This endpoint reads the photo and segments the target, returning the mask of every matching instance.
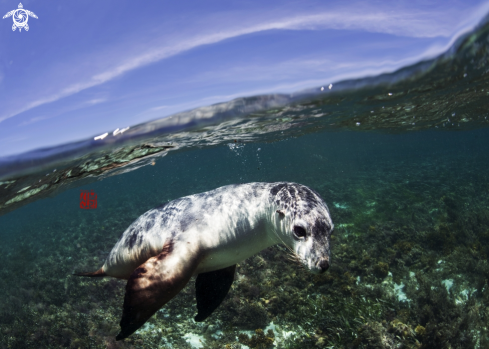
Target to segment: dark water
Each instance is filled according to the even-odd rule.
[[[108,137],[102,142],[86,141],[0,160],[0,309],[0,348],[452,348],[489,348],[488,330],[489,276],[489,131],[487,127],[489,82],[487,76],[489,26],[483,22],[479,28],[460,39],[448,53],[388,75],[336,84],[331,91],[318,88],[289,96],[276,95],[246,98],[179,114],[170,118],[132,127],[123,138]],[[274,246],[239,264],[233,287],[224,302],[208,320],[196,324],[192,319],[196,312],[193,281],[134,335],[122,342],[116,342],[126,282],[109,278],[90,279],[71,276],[72,272],[97,270],[118,238],[131,222],[149,209],[173,199],[230,184],[253,182],[294,181],[316,189],[329,205],[335,228],[332,238],[332,262],[327,274],[315,275],[289,260],[285,248]],[[84,210],[79,208],[80,190],[93,190],[98,196],[98,209]]]

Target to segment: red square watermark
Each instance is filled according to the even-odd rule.
[[[91,191],[87,190],[82,190],[80,194],[80,208],[83,209],[93,209],[97,208],[97,195],[92,189]]]

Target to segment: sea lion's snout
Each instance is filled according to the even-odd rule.
[[[322,259],[318,261],[317,266],[319,273],[324,273],[329,267],[329,261],[326,259]]]

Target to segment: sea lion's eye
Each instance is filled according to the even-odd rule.
[[[294,226],[294,233],[295,237],[300,238],[305,238],[306,236],[306,230],[303,228],[299,226]]]

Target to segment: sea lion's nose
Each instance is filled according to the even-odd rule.
[[[318,262],[317,266],[322,270],[320,272],[322,273],[326,271],[329,267],[329,261],[326,259],[322,259]]]

